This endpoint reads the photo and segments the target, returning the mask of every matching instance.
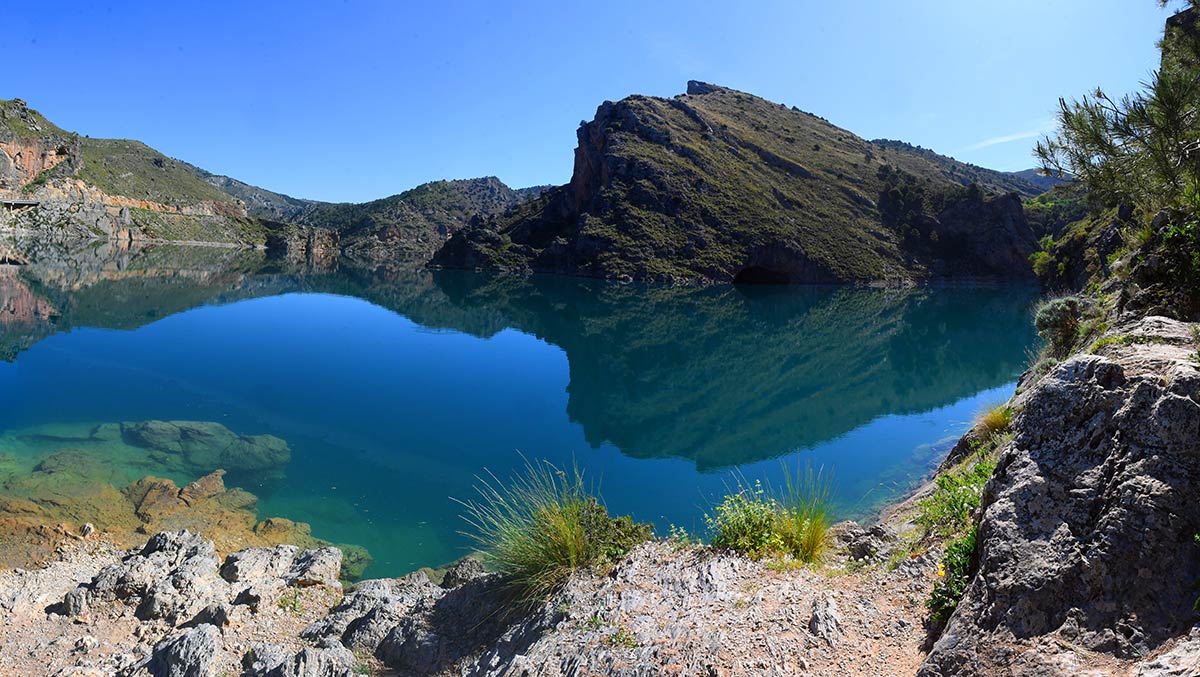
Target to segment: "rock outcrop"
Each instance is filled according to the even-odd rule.
[[[135,615],[142,620],[162,619],[174,626],[190,623],[224,624],[233,612],[232,606],[245,605],[261,611],[276,602],[286,587],[306,587],[312,585],[340,587],[338,576],[342,555],[335,547],[299,552],[295,547],[255,548],[231,554],[222,566],[212,542],[185,531],[159,533],[150,538],[146,545],[103,569],[89,583],[70,592],[64,598],[60,609],[67,616],[81,616],[98,605],[120,601],[135,609]]]
[[[714,674],[892,674],[914,671],[920,659],[919,595],[932,583],[934,555],[907,560],[894,571],[873,570],[830,577],[809,569],[775,570],[740,556],[695,546],[651,543],[637,547],[610,572],[578,571],[555,597],[532,606],[515,603],[506,581],[469,558],[452,567],[438,586],[421,571],[399,579],[362,581],[342,595],[336,581],[305,587],[302,581],[319,579],[325,552],[306,553],[285,547],[248,549],[217,559],[212,543],[185,532],[157,533],[144,548],[115,554],[101,541],[83,540],[37,571],[0,574],[0,645],[20,650],[0,652],[0,672],[24,674],[39,670],[60,674],[193,675],[240,674],[255,677],[347,677],[353,674],[453,675]],[[840,549],[832,564],[846,561]]]
[[[1013,402],[1020,412],[1015,419],[1013,440],[1002,451],[997,470],[984,492],[978,535],[978,572],[920,674],[925,675],[1009,674],[1013,671],[1070,671],[1079,649],[1131,660],[1147,656],[1171,640],[1188,635],[1197,620],[1195,583],[1200,579],[1200,505],[1194,499],[1200,492],[1200,366],[1189,324],[1158,317],[1149,317],[1117,327],[1109,335],[1128,338],[1110,342],[1094,354],[1080,354],[1061,364]]]
[[[571,182],[501,216],[467,228],[451,238],[433,259],[434,266],[557,273],[608,278],[685,282],[816,283],[838,282],[907,284],[917,280],[945,277],[1030,278],[1027,259],[1036,245],[1013,189],[1036,195],[1041,190],[1016,177],[969,166],[903,144],[867,142],[812,115],[719,86],[690,82],[688,94],[669,99],[639,96],[601,104],[593,120],[580,125]]]

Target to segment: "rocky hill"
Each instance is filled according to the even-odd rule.
[[[19,99],[0,101],[0,198],[34,202],[5,217],[6,229],[28,230],[59,238],[87,239],[196,241],[248,246],[265,244],[268,227],[259,220],[249,216],[240,201],[197,177],[191,166],[165,156],[138,141],[88,138],[64,131]]]
[[[594,120],[580,125],[572,181],[497,218],[465,230],[439,250],[432,263],[446,267],[548,272],[601,277],[683,282],[906,282],[941,277],[1026,278],[1034,239],[1024,219],[1019,193],[1034,195],[1042,191],[1022,178],[965,165],[898,142],[868,142],[811,114],[730,89],[692,81],[686,94],[670,99],[636,96],[600,105]]]
[[[477,217],[491,217],[540,194],[546,187],[513,190],[494,177],[455,181],[435,181],[394,196],[360,204],[336,204],[296,198],[242,182],[166,156],[138,140],[95,139],[64,131],[19,99],[0,101],[0,197],[39,203],[12,215],[3,226],[66,238],[196,242],[281,247],[296,259],[344,252],[365,262],[382,263],[397,259],[424,262],[452,234]]]
[[[380,264],[395,259],[424,262],[454,233],[467,226],[473,219],[492,217],[520,204],[528,197],[537,194],[538,189],[513,190],[494,176],[474,179],[430,182],[394,196],[359,204],[312,203],[308,209],[291,219],[296,224],[338,232],[344,253],[359,261]]]

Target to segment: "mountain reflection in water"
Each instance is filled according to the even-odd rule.
[[[779,459],[824,465],[834,473],[842,517],[902,490],[925,472],[981,405],[1007,396],[1034,340],[1028,310],[1037,290],[1011,287],[931,287],[901,290],[822,287],[735,287],[671,288],[545,276],[496,276],[404,266],[370,272],[333,261],[319,267],[271,258],[261,251],[171,246],[137,249],[98,244],[20,243],[29,265],[0,265],[0,360],[0,432],[50,423],[146,420],[216,420],[240,433],[277,435],[292,444],[293,459],[281,478],[231,474],[227,479],[260,495],[259,510],[311,522],[318,537],[363,544],[377,556],[371,574],[385,575],[463,555],[456,508],[447,497],[470,497],[473,477],[488,468],[502,476],[521,462],[515,448],[530,456],[579,465],[602,480],[609,507],[644,519],[696,526],[707,502],[721,493],[730,469],[768,479],[780,473]]]

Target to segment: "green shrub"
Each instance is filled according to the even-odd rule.
[[[919,511],[914,521],[924,529],[925,533],[944,538],[963,532],[970,527],[972,514],[980,504],[983,488],[995,470],[996,464],[981,454],[977,454],[959,466],[937,476],[935,480],[935,492],[919,502]]]
[[[611,518],[598,498],[588,488],[578,467],[563,472],[547,462],[536,464],[526,461],[524,472],[504,484],[491,474],[476,487],[480,497],[479,501],[461,502],[465,508],[464,518],[472,528],[465,534],[476,542],[485,564],[489,569],[503,574],[521,606],[531,606],[541,603],[560,587],[574,570],[613,562],[639,543],[649,540],[652,534],[651,525],[635,523],[630,517]]]
[[[1195,294],[1195,290],[1200,286],[1200,221],[1191,219],[1178,223],[1171,224],[1165,231],[1162,250],[1167,259],[1171,281]]]
[[[790,556],[796,561],[808,563],[817,560],[825,551],[827,533],[830,525],[829,502],[831,484],[823,472],[804,468],[793,474],[786,472],[783,490],[776,492],[768,491],[758,480],[751,485],[739,479],[735,491],[729,495],[705,518],[712,546],[742,553],[753,559],[760,559],[767,556]]]
[[[938,580],[935,584],[926,603],[930,611],[930,619],[937,627],[944,625],[957,606],[968,586],[973,567],[973,558],[976,544],[977,528],[973,526],[965,535],[949,543],[938,571]]]
[[[1039,335],[1049,343],[1054,354],[1060,357],[1067,355],[1075,343],[1078,335],[1081,310],[1080,300],[1073,296],[1065,296],[1044,301],[1036,309],[1034,322]]]
[[[1042,279],[1049,277],[1056,269],[1057,261],[1051,252],[1047,251],[1037,251],[1030,255],[1029,260],[1036,276]]]
[[[753,559],[758,559],[782,549],[782,541],[776,527],[779,512],[775,501],[767,495],[761,483],[756,481],[751,488],[739,481],[737,491],[728,496],[714,508],[713,514],[704,516],[711,535],[710,543],[713,547],[731,550],[742,553]]]

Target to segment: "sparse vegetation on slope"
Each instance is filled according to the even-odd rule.
[[[0,122],[18,138],[31,138],[49,135],[67,135],[68,133],[55,125],[37,111],[26,107],[23,101],[18,99],[8,100],[0,99]]]
[[[233,197],[208,183],[197,178],[188,165],[169,158],[138,141],[115,139],[96,139],[86,138],[81,140],[82,156],[79,178],[111,195],[117,195],[169,205],[187,205],[205,201],[234,203]]]

